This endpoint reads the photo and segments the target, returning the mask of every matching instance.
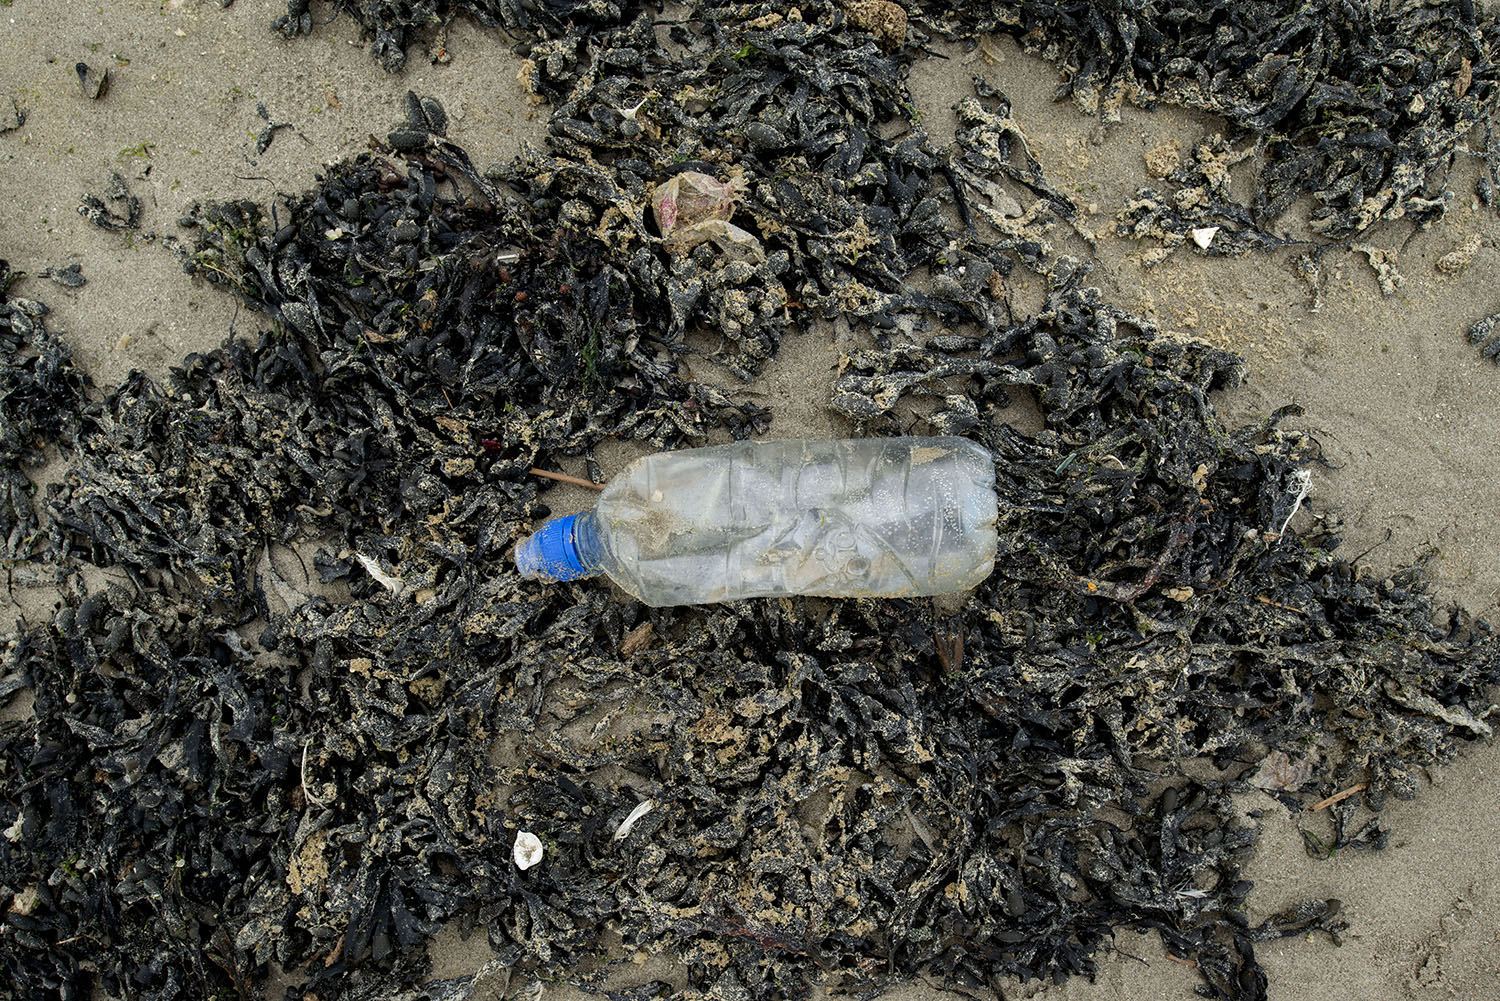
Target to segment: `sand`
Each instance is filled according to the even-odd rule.
[[[26,273],[79,262],[89,284],[71,291],[31,278],[21,291],[52,305],[51,327],[67,339],[101,388],[139,368],[158,378],[189,352],[212,349],[231,333],[251,337],[266,321],[184,273],[163,244],[193,201],[242,197],[263,201],[307,187],[322,164],[356,153],[398,121],[406,89],[438,97],[450,113],[450,133],[481,165],[509,158],[542,135],[546,110],[533,108],[514,80],[518,60],[505,39],[459,20],[448,37],[451,65],[432,65],[416,47],[406,72],[390,77],[374,63],[348,17],[320,26],[312,38],[288,42],[268,31],[277,3],[116,0],[106,3],[18,0],[0,7],[0,89],[27,109],[26,125],[0,138],[7,197],[0,201],[0,255]],[[1016,118],[1052,181],[1090,207],[1095,246],[1059,233],[1060,244],[1093,262],[1092,282],[1174,335],[1201,337],[1245,355],[1248,383],[1217,401],[1231,422],[1251,421],[1285,403],[1299,404],[1332,465],[1318,472],[1304,518],[1342,518],[1349,554],[1379,574],[1435,549],[1434,579],[1441,595],[1476,614],[1500,619],[1499,371],[1462,340],[1467,325],[1496,308],[1498,217],[1473,198],[1476,164],[1461,157],[1450,178],[1455,195],[1448,217],[1423,232],[1399,223],[1375,227],[1363,242],[1396,251],[1404,285],[1385,297],[1364,255],[1336,250],[1325,259],[1329,276],[1317,313],[1286,252],[1230,260],[1208,259],[1186,245],[1154,269],[1142,266],[1142,245],[1113,236],[1113,212],[1158,169],[1173,141],[1182,151],[1223,126],[1211,117],[1174,110],[1125,110],[1123,123],[1107,129],[1053,97],[1057,77],[1050,66],[997,39],[972,52],[946,45],[914,67],[912,83],[924,121],[936,137],[951,133],[953,104],[979,72],[1013,99]],[[1322,816],[1293,816],[1269,798],[1246,797],[1244,807],[1262,810],[1263,841],[1251,868],[1253,921],[1311,895],[1341,898],[1351,927],[1341,948],[1321,936],[1265,944],[1260,950],[1276,999],[1500,997],[1500,753],[1490,741],[1435,769],[1415,802],[1389,804],[1383,822],[1394,831],[1389,850],[1316,862],[1303,851],[1298,825],[1321,832]],[[833,332],[791,337],[752,391],[775,410],[773,435],[837,436],[846,428],[826,407],[836,363]],[[1165,957],[1155,937],[1121,931],[1095,982],[1015,986],[1014,997],[1117,999],[1191,998],[1194,970]],[[142,229],[125,235],[93,229],[75,211],[81,193],[101,190],[113,170],[143,202]],[[471,973],[489,957],[483,939],[442,935],[431,948],[437,976]],[[111,71],[106,97],[85,100],[72,67],[80,59]],[[53,596],[28,590],[7,608],[6,618],[47,616]],[[1476,236],[1482,241],[1469,268],[1456,275],[1437,270],[1436,261]],[[286,128],[258,155],[259,104]],[[666,957],[637,972],[640,978],[681,976]],[[588,503],[583,490],[548,498],[558,512]],[[607,475],[634,456],[624,447],[602,452]],[[1244,191],[1254,165],[1247,161],[1234,174]],[[935,990],[916,984],[897,994],[932,996]]]

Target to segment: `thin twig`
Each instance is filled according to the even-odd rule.
[[[86,939],[102,946],[105,944],[98,939],[91,935],[84,933],[60,941],[55,944],[60,945],[70,944],[80,940]]]
[[[1338,792],[1308,807],[1306,812],[1317,812],[1352,796],[1366,789],[1369,783],[1361,782]]]
[[[1266,596],[1262,595],[1255,599],[1265,604],[1276,608],[1301,614],[1306,614],[1304,609],[1294,606],[1281,603],[1273,600]]]
[[[602,491],[604,486],[585,479],[565,474],[548,471],[533,467],[528,471],[533,475],[554,480],[561,482]]]
[[[1177,963],[1198,969],[1198,963],[1193,960],[1177,956],[1167,952],[1165,954],[1166,958]]]

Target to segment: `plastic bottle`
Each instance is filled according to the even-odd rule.
[[[603,490],[593,511],[552,519],[516,547],[516,566],[524,577],[567,581],[604,573],[643,603],[659,606],[716,602],[751,597],[801,594],[845,597],[934,595],[973,588],[992,572],[997,546],[993,458],[983,446],[958,437],[753,441],[649,455],[632,463]]]

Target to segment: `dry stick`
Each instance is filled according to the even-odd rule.
[[[533,475],[554,480],[561,482],[602,491],[604,486],[585,479],[565,474],[548,471],[533,467],[528,471]]]
[[[57,945],[69,944],[83,939],[87,939],[103,946],[103,942],[91,935],[85,933],[74,936],[70,938],[59,941]]]
[[[1295,612],[1299,614],[1306,614],[1304,609],[1294,606],[1281,603],[1273,600],[1265,595],[1257,596],[1256,600],[1273,607],[1284,610]]]
[[[1332,795],[1308,807],[1306,812],[1316,812],[1350,797],[1366,789],[1369,784],[1361,782]]]

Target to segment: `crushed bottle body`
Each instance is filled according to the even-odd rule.
[[[992,571],[997,541],[993,459],[985,448],[960,437],[835,440],[751,441],[647,456],[630,465],[604,489],[593,511],[573,517],[569,542],[577,556],[567,566],[607,573],[622,588],[647,604],[665,606],[786,595],[842,597],[911,597],[962,591],[977,585]],[[543,569],[529,575],[572,580]]]

